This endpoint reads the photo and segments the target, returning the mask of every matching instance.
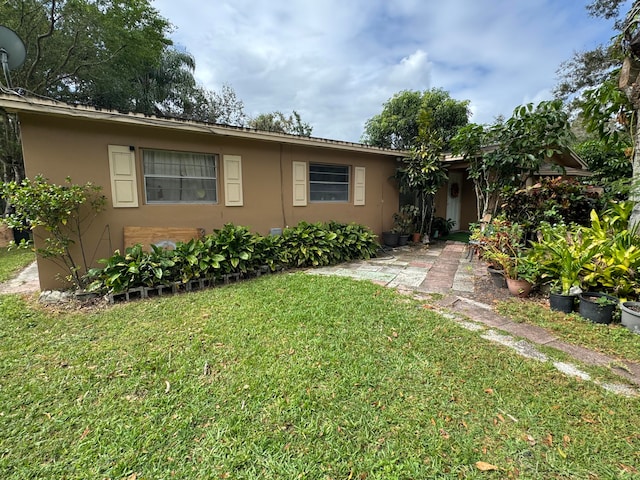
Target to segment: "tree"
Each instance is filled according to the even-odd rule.
[[[401,160],[394,177],[398,182],[400,194],[415,195],[415,203],[408,208],[404,206],[401,210],[412,213],[415,217],[416,231],[421,234],[428,234],[431,230],[435,208],[434,198],[438,190],[446,183],[448,176],[442,162],[442,148],[443,142],[434,131],[425,134],[425,141],[420,145],[412,148],[410,155]]]
[[[232,123],[242,125],[244,121],[243,105],[230,87],[224,86],[221,93],[212,92],[197,84],[194,78],[195,60],[189,53],[172,47],[172,41],[167,37],[171,26],[151,5],[151,0],[7,0],[0,3],[0,18],[21,37],[27,47],[27,57],[24,65],[11,74],[18,93],[49,97],[69,103],[90,105],[95,107],[167,116],[174,116],[202,121]],[[14,147],[20,143],[16,117],[3,111],[0,120],[0,164],[4,181],[21,180],[24,176],[20,149]]]
[[[461,101],[451,98],[449,93],[442,89],[435,88],[423,92],[406,90],[396,93],[393,97],[383,104],[383,109],[381,113],[367,120],[362,138],[363,143],[380,147],[408,150],[421,144],[420,136],[425,134],[426,129],[430,130],[443,140],[445,150],[450,140],[460,127],[467,124],[470,113],[468,100]]]
[[[498,209],[502,189],[506,187],[523,187],[527,179],[538,170],[544,160],[564,151],[569,147],[573,137],[570,126],[568,113],[563,110],[562,101],[556,100],[543,102],[536,106],[529,104],[517,107],[511,118],[504,122],[487,127],[475,124],[470,124],[461,128],[452,141],[453,151],[464,156],[469,162],[469,176],[473,180],[477,198],[477,209],[478,219],[495,215]]]
[[[587,164],[589,171],[593,173],[595,181],[604,186],[607,187],[621,179],[629,179],[632,174],[632,166],[628,156],[631,154],[631,148],[618,144],[611,144],[599,139],[591,139],[576,144],[571,147]]]
[[[65,185],[53,185],[39,175],[32,179],[26,179],[19,182],[12,181],[2,184],[0,192],[15,208],[15,212],[2,219],[10,228],[29,228],[37,233],[40,228],[48,233],[41,246],[35,252],[44,258],[51,259],[68,273],[67,280],[80,289],[86,286],[85,274],[92,260],[87,258],[83,237],[97,214],[103,210],[106,203],[106,197],[100,193],[101,187],[88,183],[84,185],[74,185],[68,177]]]
[[[23,67],[13,73],[13,83],[24,91],[65,101],[90,104],[102,108],[129,109],[131,98],[135,98],[136,78],[140,70],[146,70],[158,64],[165,48],[172,43],[167,37],[171,25],[145,0],[7,0],[0,5],[0,14],[5,25],[15,30],[27,46],[27,58]]]
[[[19,93],[43,96],[74,103],[86,103],[99,107],[131,110],[131,99],[135,97],[136,78],[140,70],[156,64],[165,48],[172,42],[166,38],[170,24],[145,0],[8,0],[0,3],[0,17],[5,25],[15,30],[24,42],[27,50],[27,57],[23,67],[12,72],[13,83]],[[3,181],[21,180],[24,176],[18,124],[15,116],[2,111],[0,122],[0,164]]]
[[[312,134],[312,128],[307,122],[302,122],[301,117],[297,111],[293,110],[291,115],[287,117],[281,111],[276,111],[271,113],[261,114],[249,120],[248,125],[251,128],[273,132],[283,133],[308,137]]]
[[[566,97],[571,94],[579,94],[587,90],[585,98],[582,103],[583,110],[594,119],[594,127],[608,143],[618,135],[621,130],[629,133],[633,150],[632,160],[633,184],[640,184],[640,118],[639,114],[640,106],[640,0],[635,0],[625,16],[621,16],[621,8],[626,2],[622,0],[594,0],[586,7],[591,15],[606,19],[615,19],[615,27],[620,33],[607,44],[591,51],[575,54],[571,61],[564,64],[561,72],[562,80],[556,91],[558,95]],[[631,218],[631,224],[640,224],[640,192],[632,188],[630,198],[635,204]],[[615,87],[620,89],[624,95],[619,95]]]

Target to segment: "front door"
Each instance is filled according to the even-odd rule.
[[[455,221],[452,230],[455,231],[460,229],[461,201],[460,195],[463,176],[463,172],[453,172],[449,171],[449,179],[447,189],[447,199],[446,218]]]

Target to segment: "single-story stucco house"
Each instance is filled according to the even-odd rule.
[[[107,207],[94,221],[86,237],[93,263],[138,242],[164,244],[187,239],[199,233],[209,233],[227,223],[245,226],[262,235],[299,223],[323,221],[354,222],[368,226],[377,236],[393,227],[393,214],[399,210],[400,196],[393,176],[399,160],[406,152],[378,148],[355,143],[261,131],[244,128],[98,109],[15,95],[0,95],[0,106],[19,117],[26,176],[40,175],[57,184],[63,184],[68,176],[76,185],[91,182],[102,187],[102,192],[107,198]],[[464,230],[477,221],[475,190],[467,172],[468,165],[462,158],[449,156],[445,160],[449,173],[449,184],[436,195],[436,215],[455,220],[454,230]],[[38,258],[41,290],[56,289],[65,286],[55,263]],[[576,155],[570,153],[551,160],[575,174],[587,168]]]
[[[101,186],[108,206],[94,221],[86,239],[95,260],[112,256],[114,249],[123,250],[132,240],[125,239],[125,227],[136,227],[134,239],[144,238],[147,232],[153,242],[179,240],[170,236],[181,229],[209,233],[227,223],[246,226],[255,232],[265,234],[304,221],[311,222],[322,221],[355,222],[368,226],[377,235],[393,227],[393,215],[399,208],[399,193],[392,178],[401,152],[353,143],[295,136],[249,129],[103,110],[26,97],[1,95],[0,107],[19,116],[26,175],[31,178],[39,174],[54,183],[63,184],[68,176],[76,185],[91,182]],[[63,287],[59,269],[51,261],[38,259],[41,290]],[[164,234],[162,228],[176,228]]]

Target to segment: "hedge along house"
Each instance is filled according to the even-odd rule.
[[[398,189],[392,179],[400,152],[345,142],[303,137],[218,125],[101,110],[24,97],[1,95],[0,106],[19,115],[26,175],[31,178],[39,174],[54,183],[62,184],[68,176],[74,184],[94,183],[101,186],[108,207],[96,217],[85,239],[92,263],[138,241],[167,244],[202,232],[207,233],[228,223],[246,226],[257,233],[268,234],[301,221],[314,222],[321,221],[356,222],[367,226],[378,234],[392,227],[392,218],[399,205]],[[49,260],[38,259],[41,290],[65,287],[59,268]]]
[[[474,184],[468,173],[469,162],[460,156],[447,156],[443,162],[448,172],[448,182],[445,188],[439,190],[435,199],[435,215],[447,219],[452,219],[455,223],[453,230],[468,230],[471,224],[478,222],[477,199]],[[527,180],[527,185],[531,186],[538,179],[545,177],[586,177],[592,175],[584,161],[572,150],[567,150],[561,154],[557,154],[544,160],[538,172]]]

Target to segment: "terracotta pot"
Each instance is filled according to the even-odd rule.
[[[413,243],[419,243],[421,239],[421,234],[417,232],[415,233],[413,233],[412,239]]]
[[[523,298],[528,296],[532,288],[532,284],[526,280],[518,279],[506,278],[507,286],[511,294],[520,298]]]

